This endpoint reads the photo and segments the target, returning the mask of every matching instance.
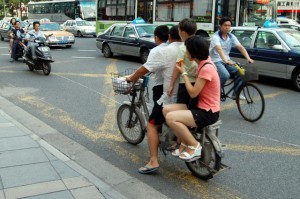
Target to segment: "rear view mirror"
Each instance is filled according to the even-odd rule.
[[[274,45],[272,48],[276,50],[279,50],[284,51],[286,49],[281,45]]]
[[[136,38],[136,35],[132,34],[129,34],[128,37],[131,38]]]

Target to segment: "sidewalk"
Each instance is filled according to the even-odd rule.
[[[0,199],[6,199],[27,198],[34,199],[38,198],[69,199],[100,199],[105,198],[96,187],[90,181],[74,168],[73,169],[69,159],[43,140],[16,122],[16,121],[1,110],[0,111]],[[73,167],[75,166],[73,162]]]
[[[103,199],[132,199],[136,198],[143,199],[152,199],[154,198],[165,199],[169,198],[164,194],[141,181],[129,175],[125,172],[73,140],[65,136],[56,130],[3,97],[0,95],[0,199],[14,199],[18,198],[43,199]]]

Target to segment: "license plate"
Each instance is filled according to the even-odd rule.
[[[49,47],[39,47],[40,50],[44,52],[50,51]]]
[[[63,40],[58,42],[61,44],[64,44],[68,42]]]

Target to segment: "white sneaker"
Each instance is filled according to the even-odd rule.
[[[242,100],[246,100],[246,97],[242,94],[240,94],[239,99]],[[232,95],[232,99],[235,100],[236,100],[236,96],[234,95]]]

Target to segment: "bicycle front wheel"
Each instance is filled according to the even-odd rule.
[[[136,145],[142,142],[145,136],[145,132],[143,128],[142,122],[140,117],[135,110],[133,110],[131,120],[130,119],[130,114],[131,108],[128,104],[124,104],[119,107],[119,108],[117,112],[117,121],[118,127],[123,137],[131,144]]]
[[[265,108],[265,101],[262,93],[258,87],[253,84],[246,82],[238,92],[237,95],[236,101],[238,108],[239,111],[243,118],[247,121],[254,122],[260,119],[262,116],[264,112]]]

